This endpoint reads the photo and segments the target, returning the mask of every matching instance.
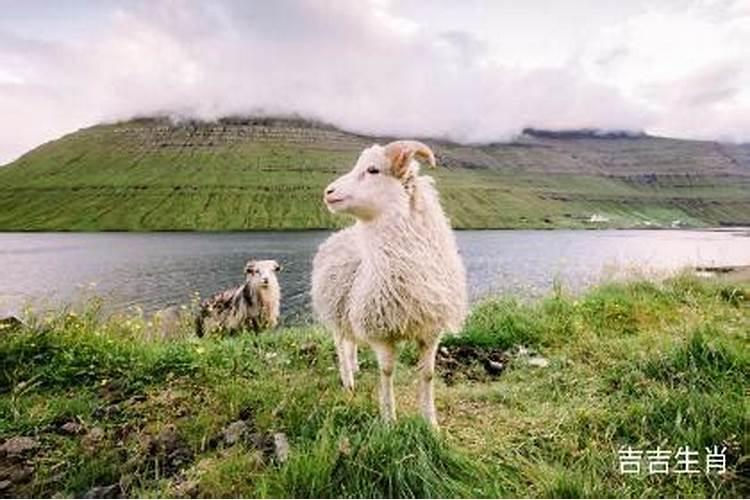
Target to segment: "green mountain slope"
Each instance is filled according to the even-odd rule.
[[[361,136],[310,121],[284,119],[228,119],[213,123],[188,122],[175,125],[163,119],[143,119],[87,128],[40,146],[0,170],[0,230],[210,230],[330,228],[348,223],[327,213],[321,202],[322,189],[329,181],[350,168],[362,147],[390,139]],[[616,134],[602,135],[586,132],[555,133],[530,130],[513,143],[472,146],[426,140],[436,151],[440,168],[433,172],[454,226],[461,228],[575,227],[625,227],[668,226],[677,220],[686,225],[750,224],[750,150],[748,146]]]

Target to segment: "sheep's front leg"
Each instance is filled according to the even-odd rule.
[[[439,343],[439,338],[429,342],[419,341],[418,345],[420,352],[420,357],[419,366],[420,377],[418,389],[418,399],[423,417],[434,427],[438,427],[437,415],[434,400],[433,381],[435,369],[436,355]]]
[[[380,394],[381,414],[383,419],[387,422],[394,422],[396,417],[394,393],[393,390],[393,377],[395,365],[395,346],[385,343],[372,343],[372,347],[376,355],[378,361],[380,372]]]
[[[346,340],[349,357],[349,366],[352,372],[355,374],[359,372],[358,353],[358,347],[356,343],[352,341]]]
[[[347,339],[339,332],[334,332],[334,338],[340,375],[341,380],[345,390],[350,391],[354,391],[354,376],[350,361],[350,357],[348,345],[352,343],[351,341]]]

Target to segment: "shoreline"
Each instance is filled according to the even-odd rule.
[[[731,283],[750,282],[750,264],[744,265],[722,266],[699,266],[694,268],[697,275],[712,278],[716,278],[722,281]]]

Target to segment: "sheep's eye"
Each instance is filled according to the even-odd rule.
[[[245,272],[250,275],[254,275],[255,274],[255,270],[251,269],[249,269]]]
[[[281,270],[281,266],[279,266],[277,265],[274,270],[277,272],[279,272]]]
[[[379,174],[380,172],[380,170],[375,166],[369,166],[366,171],[370,174]]]

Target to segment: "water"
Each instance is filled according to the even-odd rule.
[[[290,323],[309,316],[309,282],[312,255],[329,233],[322,231],[298,232],[216,233],[0,233],[0,316],[18,312],[26,302],[52,304],[76,300],[84,289],[93,286],[97,294],[104,296],[110,309],[123,310],[136,305],[150,312],[169,305],[189,303],[195,291],[204,297],[242,282],[244,263],[251,258],[274,258],[285,265],[280,277],[283,295],[282,315]],[[459,231],[457,236],[467,271],[472,300],[494,293],[535,297],[548,291],[556,279],[573,292],[578,291],[606,277],[631,271],[661,273],[693,265],[750,265],[750,232],[738,229],[717,231],[656,230],[598,231]]]

